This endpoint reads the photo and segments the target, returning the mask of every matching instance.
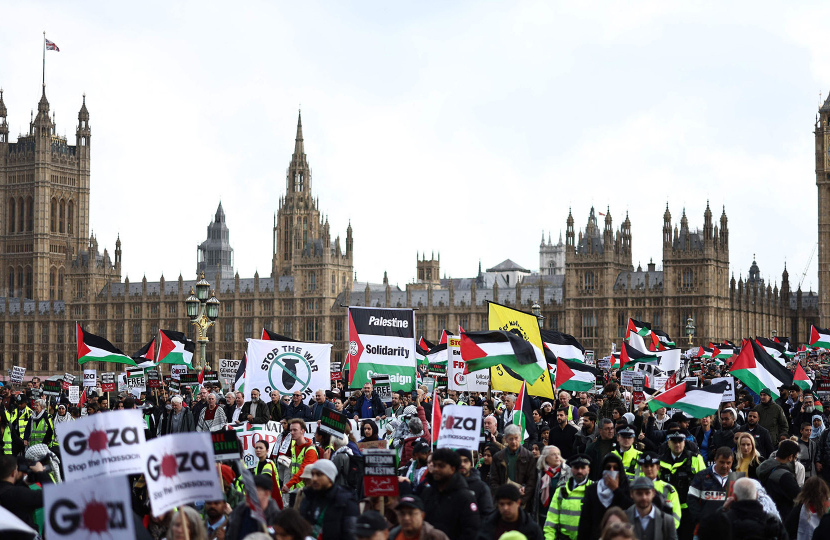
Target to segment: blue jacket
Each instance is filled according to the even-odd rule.
[[[381,417],[386,415],[386,407],[376,391],[373,390],[371,398],[372,418],[377,417]],[[363,403],[367,400],[365,395],[361,395],[356,402],[355,413],[362,418]]]
[[[294,407],[293,403],[289,403],[285,410],[284,418],[289,420],[296,418],[306,420],[310,419],[311,412],[309,408],[306,404],[301,402],[298,406]]]
[[[322,405],[319,404],[315,401],[310,408],[310,416],[306,420],[315,421],[319,421],[321,417],[323,408],[333,409],[335,408],[333,403],[329,401],[325,401]]]

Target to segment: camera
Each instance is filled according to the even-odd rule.
[[[47,454],[37,460],[19,459],[18,464],[18,470],[23,473],[30,476],[41,474],[48,474],[52,472],[50,456]],[[37,472],[31,470],[31,467],[35,465],[35,463],[40,463],[44,466],[43,471]]]

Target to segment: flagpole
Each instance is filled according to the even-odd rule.
[[[46,45],[45,30],[43,33],[43,60],[42,79],[42,83],[45,88],[45,43]]]

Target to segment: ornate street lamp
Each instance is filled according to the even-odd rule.
[[[692,345],[692,336],[694,335],[695,329],[693,318],[691,316],[687,319],[685,328],[688,338],[689,347]]]
[[[777,330],[772,330],[772,336],[773,338],[777,337]]]
[[[208,341],[207,330],[214,325],[219,313],[220,302],[215,295],[215,290],[211,292],[210,285],[202,272],[199,280],[196,284],[195,291],[191,288],[190,294],[185,301],[187,315],[192,325],[198,329],[197,341],[200,346],[200,355],[193,365],[195,370],[200,370],[202,361],[206,358],[206,348]],[[209,367],[205,362],[205,369],[209,371]]]
[[[545,317],[541,313],[541,308],[537,301],[531,307],[532,313],[537,319],[538,325],[540,329],[543,327]]]

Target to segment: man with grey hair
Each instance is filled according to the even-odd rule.
[[[505,394],[503,397],[503,403],[505,407],[503,414],[503,423],[506,425],[512,423],[513,413],[514,413],[515,397],[511,394]]]
[[[733,539],[765,538],[785,538],[784,526],[781,521],[766,513],[762,504],[758,499],[758,493],[756,481],[745,477],[734,481],[732,496],[728,498],[722,510],[731,525]]]
[[[183,407],[183,399],[179,396],[174,396],[171,400],[170,408],[164,410],[160,424],[160,431],[159,435],[165,435],[179,433],[196,432],[196,423],[190,408]]]
[[[524,508],[534,500],[537,477],[536,472],[536,460],[530,451],[521,444],[523,435],[522,428],[511,423],[504,428],[504,440],[507,447],[493,455],[489,480],[491,491],[495,492],[500,485],[508,483],[508,481],[516,483],[522,497],[521,501]]]

